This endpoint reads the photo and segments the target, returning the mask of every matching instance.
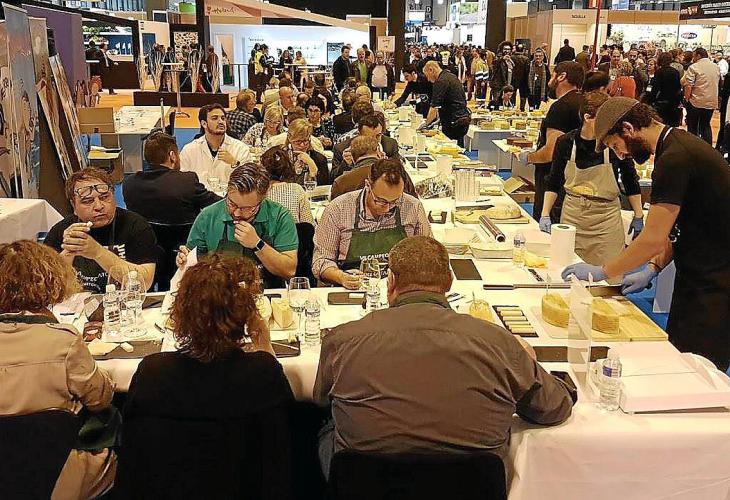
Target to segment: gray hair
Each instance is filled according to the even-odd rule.
[[[260,196],[265,196],[268,190],[270,183],[270,176],[268,172],[264,167],[257,163],[252,162],[248,162],[239,165],[231,172],[228,183],[228,189],[237,191],[246,194],[253,192],[257,192]]]

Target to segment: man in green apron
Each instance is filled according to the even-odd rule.
[[[404,193],[403,170],[398,159],[382,159],[373,164],[364,188],[346,193],[333,200],[325,210],[315,232],[315,250],[313,258],[313,274],[324,282],[340,285],[350,289],[358,289],[360,282],[359,273],[360,265],[364,260],[375,257],[387,264],[388,254],[394,245],[407,237],[415,235],[431,235],[430,226],[421,202],[417,198]]]
[[[184,266],[190,249],[197,248],[197,253],[220,252],[246,256],[255,261],[261,272],[265,288],[281,288],[285,286],[284,280],[294,276],[297,264],[298,236],[293,217],[284,206],[265,198],[270,182],[268,174],[262,167],[254,163],[246,163],[236,168],[231,174],[225,199],[210,205],[202,211],[194,223],[185,246],[181,246],[177,260],[178,267]]]
[[[713,362],[724,372],[730,364],[730,225],[730,168],[719,152],[701,139],[685,131],[667,126],[660,122],[653,109],[630,98],[614,97],[606,101],[598,110],[595,125],[597,147],[609,146],[621,158],[630,156],[642,164],[655,154],[655,166],[652,176],[651,206],[644,230],[619,256],[600,267],[588,264],[570,265],[563,272],[563,278],[573,275],[584,280],[591,274],[595,280],[622,276],[626,293],[643,289],[672,258],[676,266],[676,277],[667,327],[668,338],[679,350],[700,354]]]
[[[633,160],[629,158],[622,160],[607,149],[600,153],[595,151],[594,123],[597,110],[609,98],[605,92],[595,91],[585,95],[580,110],[582,121],[581,128],[567,133],[557,140],[549,175],[546,179],[546,189],[540,224],[541,231],[550,232],[551,221],[550,214],[559,192],[564,188],[565,194],[560,222],[576,226],[575,253],[588,264],[601,265],[618,256],[625,246],[625,238],[619,196],[618,177],[619,173],[634,214],[630,230],[636,238],[643,228],[643,214],[638,177]]]

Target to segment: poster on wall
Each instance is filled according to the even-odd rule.
[[[12,128],[9,122],[12,115],[10,111],[10,80],[8,62],[6,29],[4,21],[0,21],[0,194],[4,197],[16,196],[20,189],[20,184],[19,173],[15,169],[15,165],[10,156],[11,142],[10,136]]]
[[[11,158],[15,165],[16,171],[20,171],[22,194],[24,198],[38,198],[40,166],[40,142],[38,124],[37,96],[35,82],[35,75],[28,18],[25,10],[3,4],[3,8],[6,22],[8,54],[11,84],[11,107],[13,118]]]
[[[46,20],[38,18],[30,18],[30,25],[36,81],[36,90],[41,104],[42,110],[47,120],[50,132],[61,166],[61,172],[65,181],[73,172],[72,164],[61,131],[59,120],[59,103],[57,90],[50,66],[47,41]]]
[[[341,55],[341,50],[345,43],[339,42],[333,43],[327,42],[327,64],[332,65]]]
[[[71,149],[75,150],[79,163],[81,169],[86,168],[87,164],[86,156],[84,153],[85,149],[82,141],[78,118],[64,70],[58,54],[49,58],[50,67],[65,119],[65,125],[68,129],[73,144]]]
[[[281,54],[284,50],[290,49],[293,58],[297,51],[301,51],[303,57],[309,65],[323,65],[327,64],[328,54],[327,52],[329,44],[323,40],[293,40],[281,39],[277,37],[268,37],[264,34],[258,34],[254,36],[246,36],[244,39],[244,54],[249,54],[256,44],[266,44],[269,48],[269,55],[278,61]]]

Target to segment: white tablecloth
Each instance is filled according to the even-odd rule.
[[[0,198],[0,243],[7,243],[22,239],[29,239],[35,241],[39,232],[47,232],[53,225],[62,220],[62,216],[49,204],[45,200],[33,199]]]

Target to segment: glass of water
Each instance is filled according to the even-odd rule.
[[[304,188],[310,197],[316,187],[317,183],[316,176],[312,175],[308,170],[304,176],[304,182],[303,180]]]
[[[301,338],[301,324],[302,314],[305,309],[307,301],[310,297],[311,292],[309,279],[305,277],[294,277],[289,281],[288,288],[288,292],[289,304],[293,311],[297,313],[298,317],[297,324],[297,338]],[[295,339],[289,338],[290,342]]]
[[[220,190],[221,184],[220,178],[219,178],[215,176],[209,176],[208,178],[208,182],[210,191],[218,193],[217,192]]]

